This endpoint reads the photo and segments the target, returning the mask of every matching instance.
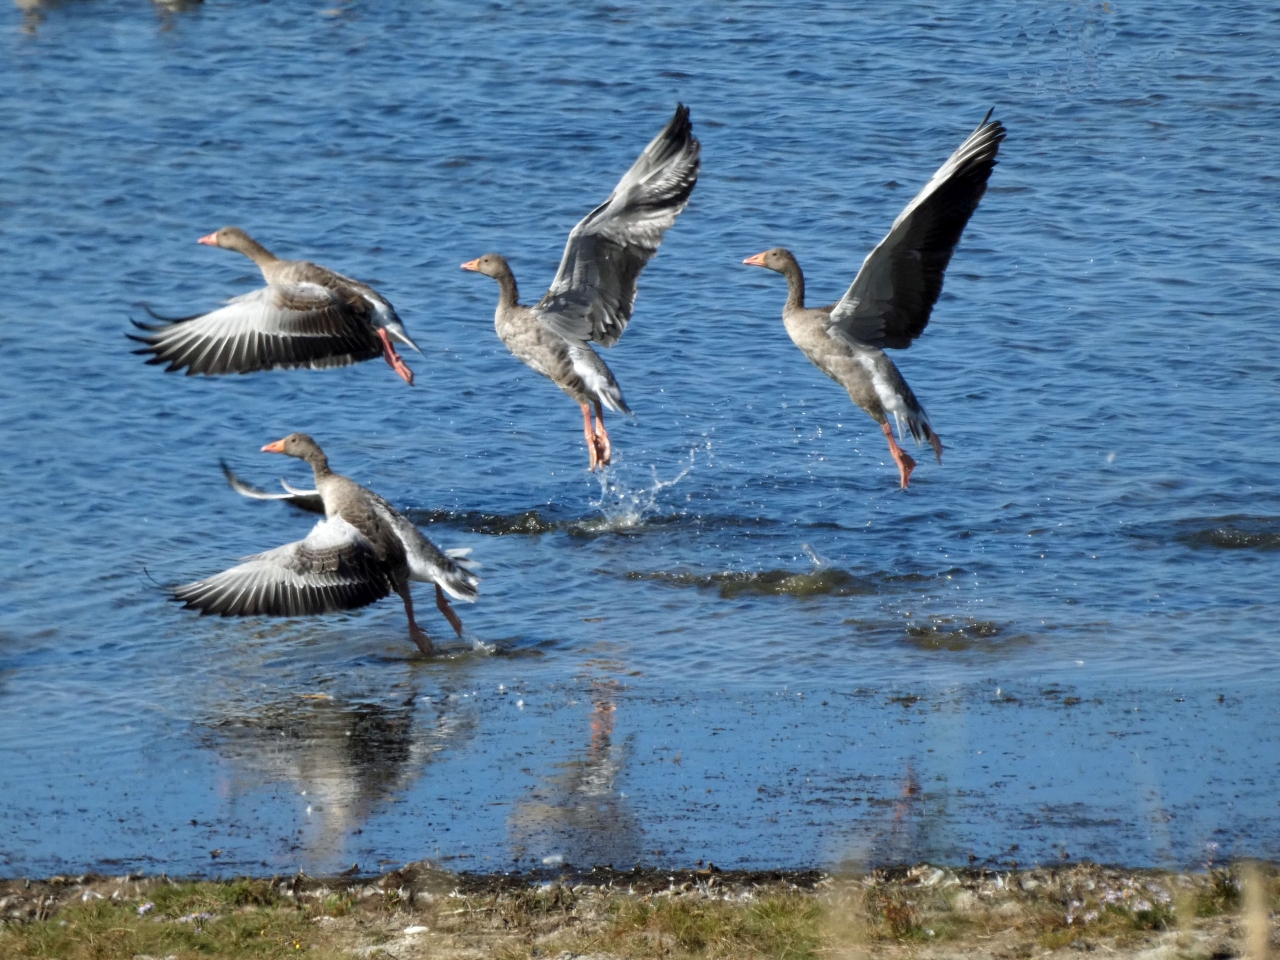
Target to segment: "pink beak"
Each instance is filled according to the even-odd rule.
[[[741,262],[748,265],[764,266],[764,260],[765,252],[761,253],[745,259]]]
[[[284,441],[283,439],[270,444],[265,445],[261,448],[261,452],[282,453],[284,452],[283,446]]]
[[[209,234],[198,239],[198,243],[207,245],[218,246],[217,235],[217,231]]]
[[[478,259],[461,264],[461,269],[471,271],[478,272]]]

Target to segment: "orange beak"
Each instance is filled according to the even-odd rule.
[[[284,453],[284,440],[282,439],[273,443],[267,444],[261,448],[261,452],[278,453]]]
[[[217,231],[209,234],[198,239],[198,243],[208,245],[218,246],[217,237]]]
[[[763,252],[745,259],[742,262],[747,265],[764,266],[764,261],[765,253]]]
[[[461,269],[475,272],[479,272],[478,258],[461,264]]]

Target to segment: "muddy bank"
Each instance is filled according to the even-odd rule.
[[[1280,944],[1276,918],[1280,889],[1275,866],[1252,863],[1191,873],[1128,870],[1090,865],[1020,871],[954,870],[925,864],[850,876],[809,871],[658,870],[459,874],[416,863],[377,877],[278,877],[196,882],[145,876],[86,876],[0,882],[0,956],[90,958],[280,957],[500,957],[507,958],[754,957],[990,957],[1002,960],[1035,956],[1142,956],[1144,960],[1262,958]]]

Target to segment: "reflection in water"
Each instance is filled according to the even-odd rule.
[[[938,850],[945,845],[945,824],[948,818],[945,792],[934,794],[924,790],[916,773],[914,759],[908,758],[902,775],[894,783],[893,796],[879,798],[868,797],[868,812],[856,825],[841,856],[841,868],[862,870],[875,865],[912,863],[920,850]]]
[[[476,732],[474,712],[459,712],[457,699],[430,701],[412,694],[398,704],[332,698],[327,695],[306,695],[267,704],[246,715],[227,716],[210,724],[209,743],[235,771],[226,789],[233,799],[271,783],[288,783],[297,794],[299,813],[307,825],[290,844],[314,864],[342,856],[345,837],[395,794],[404,790],[443,749],[463,745]]]
[[[198,10],[204,0],[151,0],[159,16],[161,32],[166,32],[173,29],[177,14]]]
[[[531,857],[549,865],[569,863],[582,867],[599,864],[623,867],[639,860],[643,839],[642,827],[618,784],[631,749],[629,742],[615,743],[617,681],[603,680],[592,683],[592,710],[590,716],[590,736],[584,756],[555,765],[560,772],[548,778],[526,798],[518,802],[510,818],[509,827],[513,859],[522,860]]]

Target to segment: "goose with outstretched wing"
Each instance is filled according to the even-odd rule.
[[[884,348],[906,349],[924,331],[943,285],[944,274],[967,223],[985,192],[1006,128],[989,114],[941,167],[896,219],[888,234],[865,259],[854,281],[840,302],[828,307],[805,307],[805,278],[792,252],[776,247],[742,261],[783,274],[788,282],[788,296],[783,311],[784,326],[793,341],[817,367],[844,387],[855,402],[880,424],[900,473],[900,486],[906,490],[915,462],[895,441],[891,417],[902,440],[908,431],[917,443],[929,442],[940,463],[943,447],[924,410]]]
[[[229,616],[298,616],[330,613],[366,606],[395,592],[402,598],[409,623],[410,638],[426,656],[434,653],[431,641],[415,620],[409,586],[411,580],[435,585],[437,606],[460,637],[464,629],[448,598],[475,603],[479,581],[466,558],[467,550],[440,551],[415,525],[376,493],[331,470],[320,446],[306,434],[295,433],[262,448],[263,452],[280,453],[304,460],[314,469],[315,491],[302,490],[287,486],[284,494],[272,494],[242,482],[224,465],[229,484],[240,494],[256,499],[278,499],[326,515],[304,539],[248,558],[237,566],[203,580],[175,589],[175,598],[203,614]]]
[[[603,407],[622,413],[631,413],[612,373],[590,344],[611,347],[619,340],[632,316],[640,273],[656,253],[664,235],[688,203],[699,173],[701,145],[692,132],[688,108],[680,104],[668,125],[649,143],[606,200],[579,222],[570,233],[557,275],[545,296],[534,306],[521,305],[515,278],[503,255],[490,253],[461,265],[463,269],[484,274],[498,281],[500,292],[494,323],[500,339],[518,359],[552,381],[580,405],[592,471],[611,462],[611,444],[603,421]]]
[[[235,250],[252,260],[260,269],[268,285],[234,298],[215,311],[183,318],[152,317],[166,322],[162,325],[133,322],[143,333],[129,335],[144,346],[134,352],[149,355],[148,364],[167,364],[167,372],[185,370],[187,374],[215,375],[297,367],[322,368],[345,366],[381,356],[411,386],[415,376],[393,346],[393,340],[421,352],[409,336],[390,302],[367,285],[310,262],[281,260],[238,227],[226,227],[199,239],[200,243]]]

